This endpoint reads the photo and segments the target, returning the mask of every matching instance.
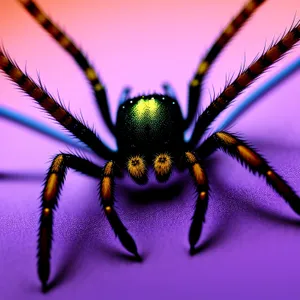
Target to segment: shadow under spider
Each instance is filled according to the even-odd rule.
[[[176,198],[181,195],[182,195],[186,185],[192,182],[190,178],[186,179],[180,172],[176,179],[171,182],[162,183],[155,183],[155,185],[146,185],[139,189],[135,186],[130,187],[126,186],[126,182],[118,184],[117,191],[123,197],[127,200],[129,204],[137,205],[141,206],[146,205],[154,205],[159,203],[176,201]]]
[[[35,181],[39,181],[44,179],[45,174],[39,173],[25,172],[27,171],[17,172],[18,171],[11,172],[7,172],[9,171],[1,172],[0,170],[0,181],[30,181],[34,182]]]

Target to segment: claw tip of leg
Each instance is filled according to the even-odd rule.
[[[196,251],[195,252],[195,247],[194,246],[190,246],[190,252],[189,250],[190,254],[190,255],[194,255]]]
[[[45,293],[48,291],[48,287],[47,282],[42,282],[42,292]]]
[[[135,257],[137,261],[142,262],[142,258],[137,251],[135,254],[134,252]]]

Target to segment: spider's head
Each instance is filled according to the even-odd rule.
[[[183,119],[181,111],[177,101],[169,96],[156,94],[152,94],[129,99],[119,107],[117,116],[116,133],[117,142],[120,155],[125,159],[134,155],[141,155],[150,163],[157,153],[169,153],[173,156],[182,151],[184,143],[183,134]]]

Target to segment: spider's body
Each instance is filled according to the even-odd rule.
[[[151,94],[153,95],[145,95],[129,99],[120,106],[118,110],[116,125],[116,138],[121,160],[126,161],[133,156],[143,156],[148,165],[151,165],[157,154],[162,153],[168,153],[174,159],[182,155],[184,148],[184,122],[180,108],[177,101],[167,95]]]
[[[146,183],[148,178],[147,169],[152,166],[158,181],[163,182],[169,178],[174,164],[188,168],[195,184],[197,195],[189,236],[190,249],[193,252],[201,234],[209,199],[209,184],[204,166],[202,161],[217,150],[221,150],[235,158],[255,174],[262,176],[266,181],[291,207],[296,213],[300,215],[300,199],[294,191],[260,154],[239,137],[226,131],[220,131],[213,134],[198,146],[199,141],[210,125],[228,105],[266,70],[276,62],[300,40],[300,22],[295,25],[276,43],[266,51],[246,69],[241,71],[235,79],[230,83],[223,90],[197,118],[196,114],[200,99],[203,79],[216,58],[225,46],[261,4],[265,0],[250,0],[223,31],[199,65],[196,72],[189,85],[188,108],[187,118],[183,118],[178,102],[169,92],[168,86],[164,85],[165,95],[154,94],[141,96],[129,99],[121,104],[118,110],[116,125],[112,122],[105,89],[89,61],[71,39],[31,0],[19,0],[33,17],[74,59],[87,78],[93,91],[101,114],[109,130],[116,138],[118,150],[114,151],[108,148],[97,135],[58,101],[53,98],[41,84],[37,84],[12,61],[3,49],[0,49],[0,69],[28,95],[33,99],[60,124],[106,162],[102,167],[82,157],[68,153],[60,153],[55,156],[47,173],[41,198],[41,212],[38,245],[38,274],[43,286],[47,285],[50,273],[50,255],[52,243],[53,217],[67,170],[71,168],[99,180],[99,198],[107,219],[116,235],[124,247],[138,258],[139,256],[136,244],[119,217],[115,207],[114,182],[121,169],[126,169],[132,178],[140,184]],[[189,141],[184,141],[184,133],[195,120],[195,126]]]

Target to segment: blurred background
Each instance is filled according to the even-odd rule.
[[[298,280],[300,242],[299,237],[300,221],[288,206],[260,179],[252,175],[232,159],[221,153],[217,153],[207,163],[212,195],[202,242],[203,251],[191,258],[188,253],[187,235],[195,196],[189,173],[176,174],[167,185],[156,184],[152,177],[148,187],[138,187],[128,179],[118,182],[117,195],[119,211],[145,259],[142,265],[132,262],[113,235],[99,207],[97,192],[98,181],[69,172],[55,219],[52,270],[51,276],[54,287],[47,296],[57,299],[71,298],[110,299],[145,299],[182,299],[188,297],[192,299],[267,299],[299,299]],[[133,87],[132,95],[161,91],[161,83],[168,80],[175,89],[185,116],[187,109],[187,86],[199,62],[224,27],[242,7],[245,1],[188,0],[184,1],[115,1],[73,0],[53,1],[39,0],[38,4],[80,45],[93,63],[108,91],[110,109],[114,121],[117,112],[118,98],[125,84]],[[39,213],[39,197],[44,176],[52,157],[60,151],[67,151],[67,146],[0,118],[0,288],[3,299],[41,299],[36,269],[36,236]],[[51,95],[59,95],[74,113],[82,113],[88,124],[93,125],[104,141],[116,150],[116,144],[101,120],[87,83],[75,63],[39,26],[17,1],[4,0],[0,12],[0,40],[13,59],[36,80],[38,72]],[[240,133],[255,146],[299,193],[300,162],[299,119],[299,71],[267,95],[235,124],[232,131]],[[223,88],[227,77],[237,73],[244,62],[247,66],[267,46],[282,35],[292,24],[294,17],[299,20],[299,0],[270,0],[262,6],[222,53],[206,78],[203,93],[202,109],[206,107],[214,90],[217,94]],[[0,103],[33,117],[56,128],[60,128],[27,97],[22,94],[5,76],[0,76]],[[242,99],[300,54],[299,44],[238,99]],[[7,173],[20,175],[8,179]],[[90,155],[96,162],[104,163]]]

